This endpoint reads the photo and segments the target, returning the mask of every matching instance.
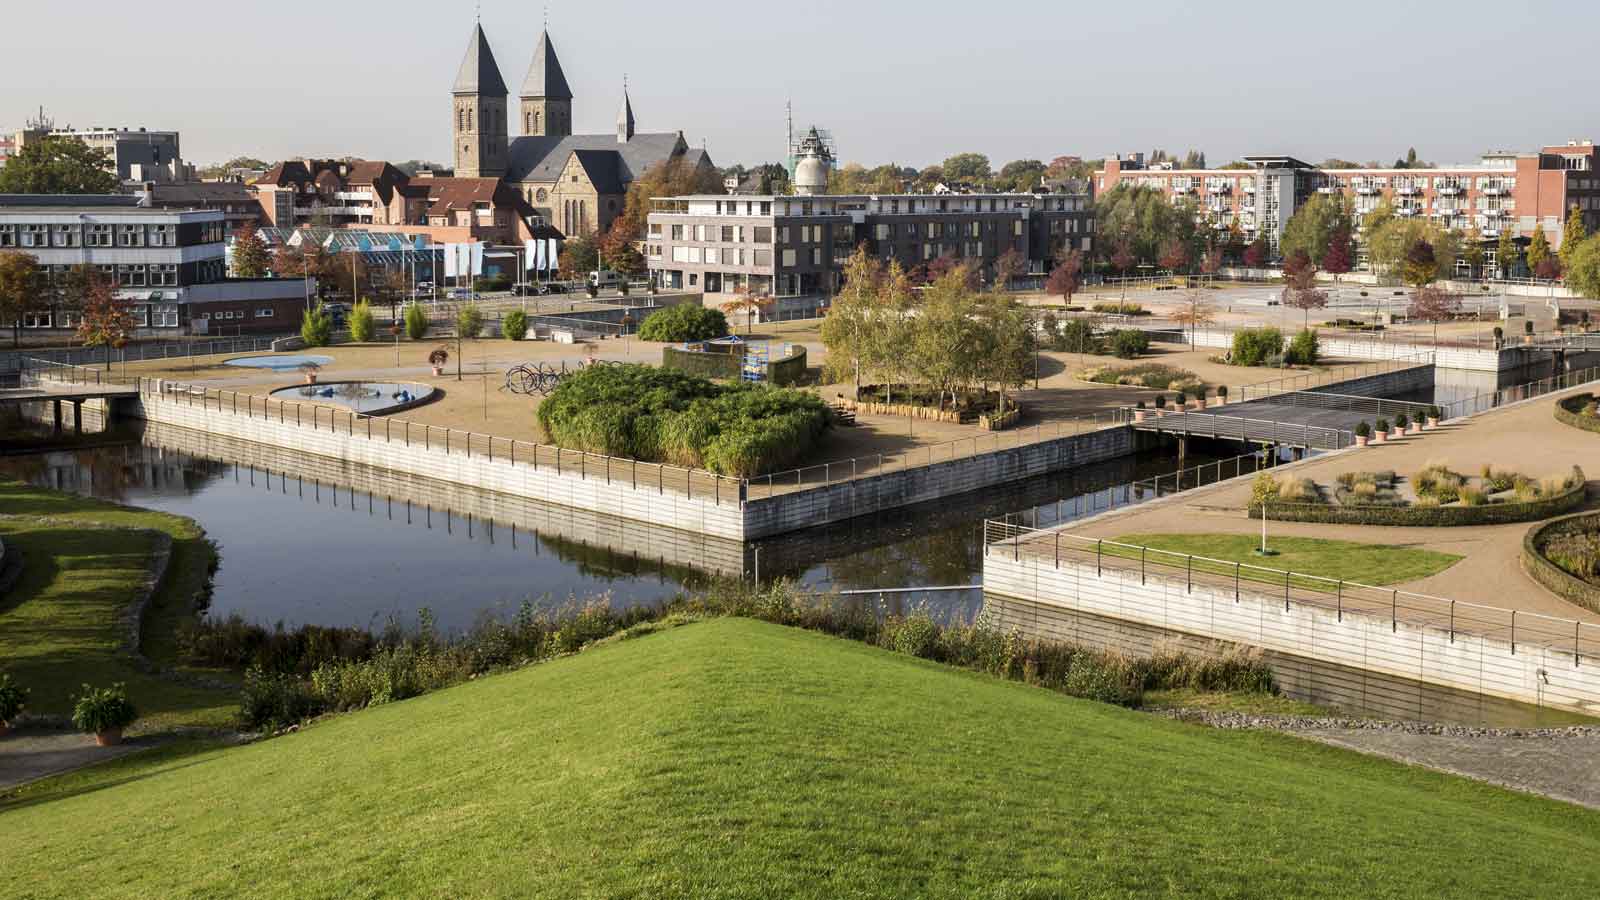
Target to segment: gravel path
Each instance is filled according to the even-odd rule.
[[[92,736],[74,732],[30,730],[10,733],[0,739],[0,792],[52,775],[103,762],[159,745],[166,738],[159,736],[144,736],[126,739],[119,747],[97,747]]]

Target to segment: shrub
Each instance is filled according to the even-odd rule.
[[[1091,323],[1081,319],[1069,319],[1062,323],[1052,336],[1052,349],[1057,351],[1099,354],[1104,352],[1104,343],[1101,337],[1097,335]]]
[[[1195,374],[1183,369],[1156,363],[1147,363],[1120,367],[1110,366],[1086,370],[1078,375],[1080,379],[1095,383],[1144,387],[1155,389],[1193,391],[1198,395],[1203,389],[1203,384]]]
[[[525,338],[527,330],[527,318],[525,313],[520,310],[512,310],[503,317],[502,324],[502,333],[505,338],[512,341],[520,341]]]
[[[504,275],[480,276],[473,281],[474,290],[478,293],[487,293],[502,292],[509,289],[511,282],[510,278]]]
[[[449,359],[449,351],[442,347],[439,347],[430,352],[428,357],[428,361],[431,366],[441,367],[447,364]]]
[[[721,310],[707,308],[692,304],[679,304],[656,312],[645,318],[639,329],[638,334],[641,340],[678,343],[708,340],[724,336],[729,333],[725,315]]]
[[[1092,310],[1097,313],[1133,316],[1139,316],[1148,314],[1141,304],[1130,302],[1101,302],[1093,305]]]
[[[827,407],[817,395],[804,391],[744,383],[720,384],[686,374],[639,365],[590,367],[563,380],[538,408],[539,421],[550,441],[564,447],[632,459],[708,469],[722,474],[745,477],[793,464],[810,452],[832,420]]]
[[[1229,394],[1229,388],[1225,385],[1219,385],[1216,389],[1216,396],[1220,399],[1225,401]]]
[[[1141,329],[1116,329],[1109,333],[1109,342],[1113,354],[1119,358],[1126,359],[1134,359],[1148,352],[1149,346],[1149,334]]]
[[[375,334],[375,320],[370,304],[363,299],[355,305],[349,317],[348,324],[352,340],[359,343],[371,342]]]
[[[1484,491],[1476,487],[1468,486],[1461,486],[1457,492],[1460,502],[1466,506],[1482,506],[1488,504],[1488,498]]]
[[[1396,417],[1395,426],[1398,429],[1403,430],[1407,428],[1409,424],[1409,419],[1407,415],[1402,413]]]
[[[13,680],[9,674],[0,673],[0,723],[10,722],[25,708],[28,690],[22,687]]]
[[[483,315],[477,304],[469,303],[459,307],[456,316],[456,326],[458,334],[462,337],[474,339],[478,337],[483,328]]]
[[[1366,422],[1362,420],[1356,427],[1354,432],[1357,437],[1370,437],[1372,433],[1372,427]]]
[[[1283,338],[1277,328],[1264,328],[1242,329],[1234,333],[1231,352],[1228,362],[1233,365],[1242,366],[1260,366],[1266,364],[1283,353]]]
[[[421,340],[426,336],[430,328],[430,321],[427,313],[421,305],[413,303],[407,307],[404,316],[404,326],[407,337],[412,340]]]
[[[300,336],[307,347],[317,347],[326,346],[331,342],[333,329],[332,315],[319,303],[315,308],[304,312],[300,329]]]
[[[72,718],[75,727],[86,733],[96,733],[128,727],[138,718],[137,711],[126,695],[125,686],[119,682],[107,688],[97,689],[83,684],[83,693],[76,698]]]
[[[1384,418],[1379,418],[1376,422],[1375,429],[1377,433],[1386,434],[1390,431],[1390,424],[1388,420]]]
[[[918,611],[907,617],[888,620],[884,625],[884,635],[879,639],[882,645],[897,652],[920,658],[932,658],[939,643],[939,628],[925,611]]]
[[[1313,366],[1318,362],[1320,355],[1320,348],[1318,338],[1314,329],[1304,329],[1295,336],[1285,354],[1285,360],[1291,365]]]
[[[1287,476],[1277,481],[1277,501],[1291,503],[1314,503],[1321,502],[1321,496],[1315,483],[1308,478],[1293,476]]]

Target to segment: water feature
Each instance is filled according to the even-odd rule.
[[[299,385],[272,390],[271,396],[278,400],[332,403],[369,415],[381,415],[412,407],[428,401],[438,392],[433,386],[419,383],[365,382],[341,381]]]
[[[256,356],[242,357],[226,360],[223,365],[241,368],[266,369],[278,371],[292,371],[304,365],[324,366],[332,362],[332,357],[310,354],[276,354],[268,356]]]

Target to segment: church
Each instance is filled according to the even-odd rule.
[[[531,65],[521,86],[515,138],[510,137],[509,92],[481,24],[475,26],[452,90],[453,171],[457,178],[496,178],[519,195],[544,220],[570,237],[605,231],[623,210],[628,185],[655,165],[676,159],[689,166],[710,169],[713,165],[704,150],[689,147],[681,132],[639,133],[625,83],[613,134],[572,134],[574,98],[547,30],[541,34]]]

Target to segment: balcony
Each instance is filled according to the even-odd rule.
[[[1399,206],[1393,209],[1394,215],[1405,217],[1411,217],[1417,215],[1420,211],[1418,207],[1404,206]]]
[[[1436,186],[1435,190],[1438,195],[1443,196],[1458,196],[1462,193],[1464,189],[1462,185],[1453,183],[1440,186]]]
[[[1479,189],[1480,193],[1486,196],[1503,196],[1508,192],[1504,184],[1490,183]]]
[[[1381,189],[1376,184],[1365,182],[1359,182],[1354,185],[1355,192],[1360,195],[1371,195],[1379,193]]]
[[[1407,196],[1415,196],[1421,193],[1421,187],[1413,183],[1398,183],[1394,185],[1394,193],[1398,195]]]

